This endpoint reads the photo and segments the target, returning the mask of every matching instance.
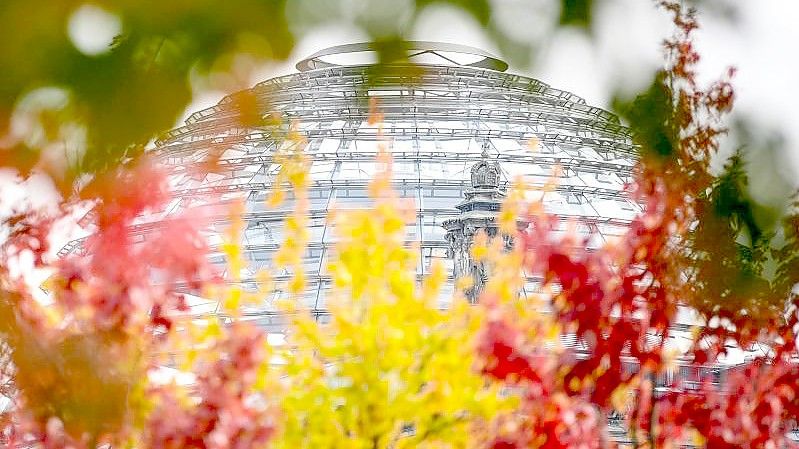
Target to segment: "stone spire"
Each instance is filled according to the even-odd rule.
[[[491,161],[488,153],[489,142],[483,142],[481,160],[471,168],[471,187],[464,191],[464,200],[455,207],[461,212],[458,217],[444,222],[442,226],[446,229],[445,239],[449,245],[448,254],[454,261],[454,278],[472,276],[473,286],[465,291],[468,300],[472,303],[476,302],[488,278],[488,268],[483,261],[474,261],[470,251],[476,234],[483,231],[490,239],[498,235],[499,227],[496,219],[505,195],[505,189],[500,187],[501,170],[498,162]]]

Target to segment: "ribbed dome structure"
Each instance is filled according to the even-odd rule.
[[[331,282],[325,267],[335,236],[326,222],[327,210],[370,207],[367,184],[377,170],[378,128],[368,122],[370,99],[377,98],[383,117],[383,135],[394,162],[392,183],[401,196],[412,200],[417,210],[416,221],[407,228],[409,240],[419,243],[418,276],[424,276],[435,258],[444,261],[452,273],[455,256],[443,225],[467,212],[457,207],[475,187],[472,175],[477,164],[498,168],[496,186],[500,193],[520,175],[533,194],[557,175],[555,191],[541,192],[546,209],[597,231],[600,239],[620,235],[640,207],[626,197],[622,187],[629,179],[637,156],[628,131],[611,112],[587,105],[582,98],[527,77],[502,72],[508,65],[485,52],[456,45],[416,42],[409,46],[409,60],[423,70],[421,75],[410,77],[407,65],[389,65],[372,72],[368,64],[345,65],[341,62],[367,54],[371,50],[365,43],[326,49],[296,64],[300,72],[264,81],[243,94],[255,99],[259,116],[278,116],[293,123],[307,142],[304,151],[312,160],[310,197],[311,241],[303,259],[309,283],[300,302],[323,320],[326,315],[326,293]],[[254,271],[270,267],[273,255],[284,239],[283,220],[293,207],[291,199],[274,210],[264,204],[280,167],[271,160],[275,149],[285,144],[285,127],[246,127],[236,117],[238,93],[222,100],[218,105],[191,115],[183,126],[168,133],[157,144],[155,151],[170,171],[176,199],[161,215],[149,217],[133,231],[145,235],[157,231],[157,221],[181,210],[205,208],[217,217],[209,234],[213,246],[219,244],[228,220],[224,203],[244,199],[246,206],[243,249],[251,266],[241,282],[255,290]],[[284,322],[273,303],[286,293],[277,291],[257,306],[246,309],[244,315],[270,331],[279,331]],[[193,305],[199,314],[217,310],[216,301],[197,298]],[[222,155],[213,173],[198,171],[213,153]],[[453,292],[452,281],[441,297],[441,307],[447,307]],[[225,260],[220,251],[211,257],[224,269]],[[536,290],[535,280],[530,279],[524,293]],[[278,271],[274,277],[289,276]]]

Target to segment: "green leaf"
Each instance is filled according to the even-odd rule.
[[[593,0],[561,0],[561,13],[559,21],[561,25],[574,26],[586,29],[590,29],[592,22],[592,18]]]

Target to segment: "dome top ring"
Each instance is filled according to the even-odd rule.
[[[463,45],[447,43],[423,41],[405,41],[409,61],[419,57],[429,56],[436,57],[443,63],[452,65],[487,69],[504,72],[509,66],[506,62],[483,50]],[[296,69],[301,72],[317,69],[349,65],[335,63],[325,59],[332,56],[353,55],[359,53],[376,52],[377,48],[374,43],[364,42],[330,47],[319,51],[303,59],[296,64]],[[469,62],[458,62],[459,58],[468,58]],[[422,61],[422,65],[428,64]]]

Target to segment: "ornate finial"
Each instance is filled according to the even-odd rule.
[[[473,166],[471,170],[471,182],[473,188],[492,189],[496,189],[499,187],[500,177],[500,172],[499,165],[495,162],[493,163],[489,162],[489,156],[488,152],[489,146],[489,141],[484,141],[482,148],[482,160]]]

